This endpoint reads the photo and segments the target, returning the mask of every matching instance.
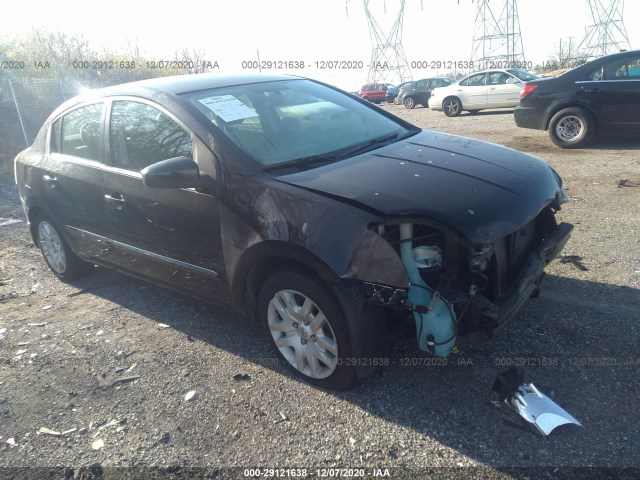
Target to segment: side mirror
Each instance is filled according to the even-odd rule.
[[[143,183],[146,186],[153,188],[194,188],[198,187],[200,178],[198,165],[190,158],[182,156],[158,162],[148,166],[141,171]]]

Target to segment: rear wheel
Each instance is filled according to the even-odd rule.
[[[408,109],[412,109],[414,108],[416,104],[415,100],[411,97],[405,97],[403,101],[404,106]]]
[[[462,111],[462,105],[460,101],[457,97],[447,97],[443,102],[443,110],[446,116],[451,117],[456,117],[460,115]]]
[[[328,289],[318,280],[306,274],[292,271],[283,271],[272,274],[264,283],[261,289],[259,300],[260,318],[269,341],[277,353],[291,369],[308,382],[318,386],[336,389],[345,389],[354,385],[357,381],[355,366],[345,360],[352,357],[351,339],[348,326],[340,307]]]
[[[35,219],[35,228],[38,245],[49,268],[56,276],[65,281],[69,281],[83,276],[90,272],[92,265],[82,261],[71,249],[66,241],[59,232],[59,230],[51,220],[45,214],[38,214]]]
[[[587,111],[577,108],[567,108],[557,113],[551,120],[549,126],[549,134],[552,141],[558,146],[565,148],[577,148],[584,145],[592,138],[595,125],[593,118]]]

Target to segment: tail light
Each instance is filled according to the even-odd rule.
[[[521,90],[519,98],[522,100],[523,99],[537,88],[537,85],[533,84],[534,85],[525,85]]]

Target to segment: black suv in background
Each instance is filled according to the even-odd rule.
[[[552,141],[561,148],[574,148],[582,146],[597,134],[623,133],[640,129],[640,49],[605,56],[568,71],[556,77],[540,79],[526,83],[521,92],[519,106],[515,110],[515,122],[519,127],[543,130],[548,130]]]
[[[428,102],[432,92],[435,88],[444,87],[454,83],[455,80],[450,78],[427,78],[413,82],[400,89],[398,96],[398,103],[402,103],[407,109],[412,109],[419,103],[428,109]]]

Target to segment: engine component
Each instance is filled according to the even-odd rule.
[[[455,315],[453,309],[446,299],[442,298],[439,293],[433,290],[422,278],[418,270],[419,265],[437,264],[437,251],[432,247],[428,247],[430,250],[428,254],[426,249],[418,250],[418,255],[427,255],[418,260],[414,257],[415,251],[412,247],[413,224],[400,224],[400,252],[402,261],[409,277],[411,286],[408,291],[408,295],[416,325],[418,346],[421,350],[429,352],[441,357],[445,357],[449,355],[456,339],[455,330]],[[442,252],[440,251],[440,263],[442,258]]]

